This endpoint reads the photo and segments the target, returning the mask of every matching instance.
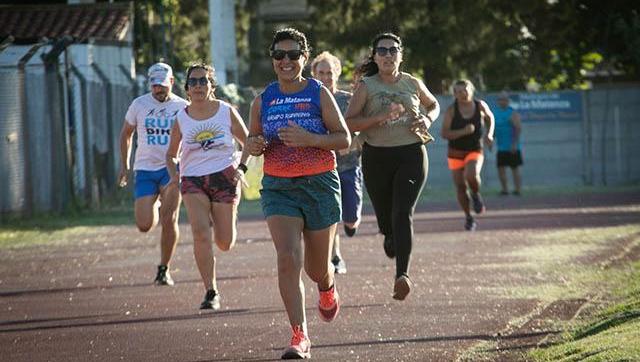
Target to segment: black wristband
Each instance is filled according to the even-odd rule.
[[[248,167],[243,163],[240,163],[237,168],[238,169],[243,171],[243,173],[246,173],[248,171]]]

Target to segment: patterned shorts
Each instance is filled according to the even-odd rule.
[[[238,203],[240,192],[240,183],[232,181],[235,174],[235,167],[232,165],[223,170],[208,175],[200,176],[181,176],[181,194],[196,193],[200,193],[205,195],[209,198],[210,202],[227,203]]]

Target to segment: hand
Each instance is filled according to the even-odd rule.
[[[515,144],[511,146],[511,153],[516,154],[518,150],[517,148],[517,144],[516,146]]]
[[[465,131],[465,135],[470,135],[474,133],[475,131],[475,126],[473,124],[469,123],[462,129]]]
[[[177,174],[172,177],[171,177],[169,182],[166,187],[167,188],[177,187],[176,188],[179,186],[179,178],[178,174]]]
[[[427,133],[427,132],[430,127],[432,123],[431,119],[427,116],[423,115],[419,115],[419,116],[415,118],[411,125],[410,130],[416,134]]]
[[[278,130],[278,135],[285,145],[289,147],[298,147],[313,146],[315,143],[315,139],[316,135],[309,132],[289,119],[288,126],[283,127]]]
[[[380,124],[384,124],[392,121],[397,119],[405,112],[405,108],[402,104],[393,102],[389,106],[387,110],[383,115],[383,119],[380,123]]]
[[[261,135],[256,135],[254,136],[249,136],[245,145],[249,153],[253,156],[259,156],[263,154],[266,148],[267,144],[263,136]]]
[[[246,188],[250,186],[246,180],[244,172],[240,169],[238,167],[235,171],[233,178],[233,181],[234,183],[241,182],[241,185]]]
[[[485,144],[490,151],[492,150],[493,144],[493,137],[487,136],[485,136],[484,141]]]
[[[118,181],[118,186],[121,188],[123,188],[127,186],[128,180],[128,171],[123,167],[121,167],[119,172]]]

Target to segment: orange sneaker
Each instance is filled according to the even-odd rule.
[[[310,352],[310,340],[305,334],[301,326],[292,326],[293,334],[289,346],[285,349],[281,359],[307,359],[311,357]]]
[[[321,319],[326,322],[330,322],[334,320],[337,315],[339,311],[339,295],[337,291],[334,282],[334,284],[329,290],[325,291],[319,291],[319,297],[318,308]]]

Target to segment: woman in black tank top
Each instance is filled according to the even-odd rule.
[[[486,210],[480,192],[481,181],[480,174],[483,162],[483,141],[490,150],[493,143],[494,117],[485,101],[473,99],[474,91],[473,84],[467,80],[460,80],[455,83],[454,88],[455,101],[446,111],[441,133],[443,138],[449,140],[448,157],[448,162],[454,182],[458,201],[465,214],[465,229],[471,231],[475,230],[476,223],[470,212],[470,206],[469,193],[472,201],[474,211],[479,214]]]

